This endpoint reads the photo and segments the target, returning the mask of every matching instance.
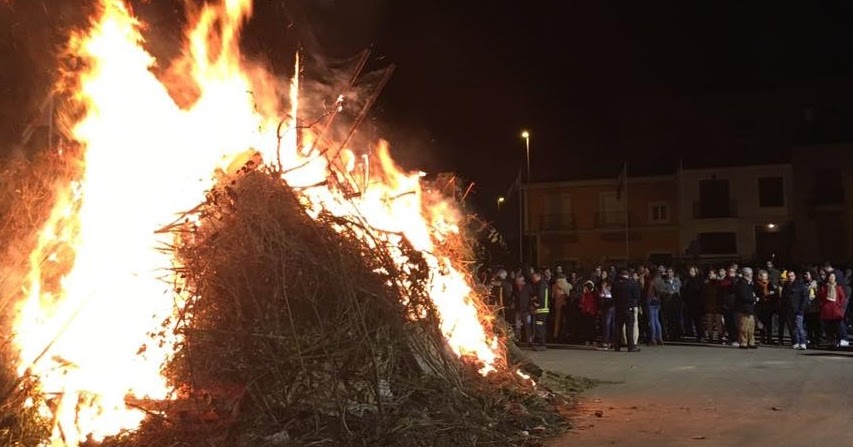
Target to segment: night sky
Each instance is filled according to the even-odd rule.
[[[623,161],[628,161],[632,175],[672,172],[679,163],[690,166],[786,161],[791,145],[850,140],[853,133],[853,2],[717,1],[623,2],[583,1],[504,2],[500,1],[316,0],[256,1],[256,18],[249,27],[245,46],[278,70],[287,70],[288,50],[300,42],[316,63],[347,59],[373,44],[370,70],[396,63],[396,72],[372,114],[373,123],[393,142],[395,155],[405,166],[433,172],[453,171],[477,184],[472,203],[487,215],[493,212],[495,198],[507,191],[523,161],[522,129],[530,129],[534,181],[616,175]],[[4,74],[1,92],[5,118],[11,105],[20,104],[28,95],[15,90],[45,62],[36,50],[22,51],[20,41],[51,22],[50,8],[26,8],[20,0],[14,15],[8,6],[0,6]],[[158,34],[151,44],[164,52],[181,21],[180,0],[136,2],[137,10]]]
[[[430,154],[444,166],[464,174],[478,182],[480,195],[490,200],[512,181],[522,159],[523,145],[518,132],[530,127],[534,180],[566,179],[617,174],[622,160],[628,161],[632,173],[672,172],[682,158],[685,166],[786,161],[790,145],[849,139],[853,117],[853,2],[555,2],[407,2],[404,10],[394,10],[385,34],[391,58],[401,66],[388,92],[388,100],[400,119],[428,128],[435,141]]]

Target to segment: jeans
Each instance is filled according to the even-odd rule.
[[[801,314],[797,315],[793,315],[793,326],[792,339],[794,345],[806,344],[806,336],[804,326],[804,316]],[[789,326],[789,330],[791,329]]]
[[[522,312],[520,311],[516,313],[516,319],[515,324],[517,333],[516,335],[520,342],[531,344],[533,340],[533,335],[531,329],[531,315],[527,312]]]
[[[637,326],[638,336],[638,340],[649,340],[649,323],[648,304],[645,303],[641,305],[642,313],[638,314]]]
[[[683,304],[679,295],[672,295],[662,298],[662,318],[665,330],[665,335],[668,340],[680,340],[684,333]]]
[[[595,315],[581,314],[579,318],[579,323],[578,328],[581,341],[591,343],[595,342],[596,332],[596,324],[597,316]]]
[[[636,310],[635,306],[630,308],[620,308],[615,311],[616,323],[613,329],[614,333],[613,339],[614,338],[616,345],[616,349],[618,349],[623,345],[620,333],[624,325],[628,349],[632,350],[636,348],[635,340],[633,336],[635,328]]]
[[[728,335],[728,340],[730,343],[738,341],[739,335],[737,314],[730,310],[724,312],[724,319],[726,331]]]
[[[649,333],[649,342],[662,342],[662,330],[660,318],[660,305],[650,304],[648,307]]]
[[[707,340],[714,340],[714,333],[716,332],[718,340],[722,341],[724,336],[723,321],[723,315],[718,313],[707,313],[705,316],[705,322],[704,326],[705,336]]]
[[[805,324],[807,335],[808,343],[814,346],[820,345],[822,338],[822,325],[818,312],[810,312],[805,314]]]
[[[826,330],[828,340],[837,346],[840,340],[847,340],[847,330],[846,321],[842,318],[837,320],[823,320],[825,330]]]
[[[798,337],[796,323],[796,315],[791,310],[784,312],[780,312],[778,315],[778,341],[780,346],[784,345],[783,341],[786,328],[788,333],[790,336],[792,345],[803,343],[798,341]],[[802,315],[800,315],[801,319]]]
[[[602,320],[601,324],[602,336],[602,343],[607,344],[615,343],[616,339],[613,339],[614,332],[615,316],[615,307],[610,307],[610,308],[602,310],[602,314],[601,316]]]
[[[776,313],[775,309],[771,308],[767,303],[760,303],[756,307],[756,315],[764,328],[761,334],[761,342],[765,344],[770,345],[772,341],[773,317]],[[780,325],[780,334],[784,332],[784,325],[782,318],[779,319]],[[778,336],[781,344],[782,335]]]
[[[626,337],[632,337],[635,346],[639,341],[639,326],[638,322],[639,316],[639,307],[633,307],[629,309],[633,312],[633,330],[629,330],[628,326],[619,325],[618,330],[620,331],[619,338],[623,345],[627,344],[627,340]]]

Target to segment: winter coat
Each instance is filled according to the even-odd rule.
[[[809,290],[801,280],[798,279],[793,282],[788,282],[783,286],[781,296],[781,305],[780,309],[783,313],[793,315],[803,315],[809,304]]]
[[[836,283],[835,287],[836,293],[836,301],[829,301],[829,284],[824,284],[819,290],[818,295],[821,305],[821,309],[820,316],[821,320],[832,321],[845,318],[844,317],[846,306],[846,298],[844,288],[840,285]]]
[[[719,281],[718,290],[718,298],[724,311],[734,311],[735,307],[736,295],[735,291],[736,287],[737,279],[730,277],[726,277]]]
[[[693,313],[701,312],[703,306],[702,299],[703,279],[697,276],[695,277],[688,277],[681,291],[682,298],[688,309]]]
[[[583,314],[589,316],[594,316],[598,314],[599,310],[598,301],[598,297],[596,296],[594,283],[592,281],[588,281],[584,286],[584,290],[580,300],[580,309]]]
[[[616,308],[620,310],[625,310],[633,307],[637,307],[639,303],[641,291],[638,282],[631,279],[620,276],[616,280],[613,286],[612,292]]]
[[[757,301],[756,304],[756,311],[760,314],[766,316],[779,311],[780,305],[780,301],[778,293],[773,284],[768,281],[765,281],[759,278],[754,280],[754,288]]]
[[[809,298],[809,304],[806,310],[806,313],[813,314],[819,314],[821,309],[821,302],[817,297],[819,289],[817,281],[813,280],[810,282],[812,283],[804,284],[807,289],[807,295]]]
[[[755,289],[752,283],[741,277],[734,286],[735,293],[734,312],[750,315],[754,315],[755,311],[756,298]]]
[[[530,309],[530,305],[533,297],[533,288],[528,282],[520,286],[516,285],[515,290],[515,306],[516,311],[525,314],[529,313]]]
[[[643,293],[643,300],[647,305],[659,307],[661,303],[660,297],[656,290],[655,285],[655,281],[650,277],[646,277],[645,281],[644,281],[642,293]]]
[[[701,295],[705,313],[710,314],[715,314],[722,313],[722,301],[719,296],[720,292],[720,281],[715,279],[711,279],[703,284]]]

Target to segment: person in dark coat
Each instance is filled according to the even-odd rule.
[[[721,304],[727,337],[727,341],[733,346],[739,346],[739,334],[737,316],[735,309],[735,290],[738,279],[736,267],[731,266],[727,269],[720,269],[720,282],[718,292],[718,298]]]
[[[491,284],[491,290],[490,297],[492,304],[498,306],[499,309],[503,308],[503,315],[508,325],[514,325],[515,321],[515,303],[513,297],[513,285],[507,277],[508,275],[506,270],[500,269],[495,275]]]
[[[513,296],[515,307],[515,321],[516,337],[520,344],[531,345],[533,340],[531,321],[530,305],[533,298],[534,291],[532,286],[526,282],[523,275],[517,276]]]
[[[786,325],[791,336],[792,340],[792,348],[801,350],[806,349],[806,336],[803,321],[805,312],[810,303],[809,296],[809,290],[801,280],[799,279],[794,271],[788,271],[786,281],[782,289],[781,297],[780,318],[780,325]],[[779,344],[782,345],[782,330],[780,330],[779,340]]]
[[[691,266],[688,271],[688,276],[682,288],[682,298],[684,303],[687,322],[687,326],[688,332],[695,336],[698,342],[702,342],[704,333],[702,320],[704,313],[704,309],[702,299],[702,291],[704,283],[703,279],[699,275],[698,267]]]
[[[712,269],[708,273],[707,278],[702,287],[701,296],[705,316],[703,331],[704,329],[704,340],[707,342],[714,342],[714,333],[718,334],[716,340],[721,344],[724,338],[722,301],[719,296],[720,288],[718,276],[716,271]]]
[[[739,335],[739,349],[757,349],[755,338],[755,312],[756,296],[753,281],[753,272],[751,268],[747,267],[742,269],[742,276],[735,285],[735,298],[734,309],[737,315]]]
[[[776,268],[772,260],[768,260],[766,264],[768,274],[768,278],[769,282],[773,287],[778,289],[781,285],[782,280],[781,276],[781,272]]]
[[[631,279],[627,269],[620,270],[620,272],[613,285],[612,293],[616,312],[615,316],[616,322],[614,326],[612,339],[614,340],[615,347],[615,351],[620,351],[622,343],[622,338],[620,332],[624,326],[625,330],[628,352],[637,352],[641,350],[636,346],[633,336],[635,317],[634,313],[638,307],[641,293],[638,282]]]

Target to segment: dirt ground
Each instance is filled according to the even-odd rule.
[[[792,446],[853,445],[853,352],[806,351],[769,347],[749,351],[719,346],[666,346],[661,348],[642,347],[642,352],[636,353],[596,351],[584,348],[551,350],[531,354],[531,358],[544,368],[602,380],[602,384],[582,394],[571,432],[550,443],[548,447],[579,446],[661,447],[670,446]]]

